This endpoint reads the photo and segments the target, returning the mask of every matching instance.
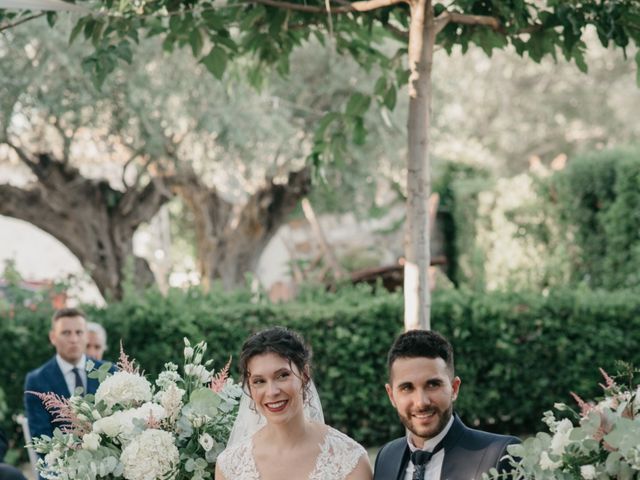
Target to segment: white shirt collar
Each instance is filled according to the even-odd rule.
[[[422,450],[428,451],[432,451],[440,442],[446,435],[450,429],[453,423],[454,419],[454,415],[452,415],[447,424],[439,434],[432,438],[425,441]],[[419,450],[413,443],[410,432],[407,435],[407,441],[410,451],[413,452]]]
[[[75,365],[70,363],[65,360],[58,354],[56,354],[56,360],[59,367],[63,374],[69,373],[72,369],[77,367],[82,373],[85,369],[86,363],[86,356],[84,353],[81,358]]]

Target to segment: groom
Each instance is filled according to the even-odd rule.
[[[388,355],[389,383],[385,386],[390,400],[407,431],[407,435],[385,444],[379,452],[375,463],[374,480],[480,480],[483,474],[493,468],[503,471],[508,469],[508,462],[502,459],[507,453],[507,446],[520,441],[515,437],[498,435],[468,428],[453,411],[453,403],[457,398],[461,382],[454,372],[453,350],[451,344],[441,335],[433,331],[415,330],[400,335],[393,344]]]

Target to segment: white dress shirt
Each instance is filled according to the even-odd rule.
[[[85,395],[87,392],[87,373],[85,368],[86,364],[86,356],[83,354],[80,360],[75,365],[70,363],[65,360],[58,354],[56,354],[56,361],[63,375],[69,391],[73,396],[75,389],[75,376],[73,372],[73,368],[78,368],[80,377],[83,384]]]
[[[441,472],[445,454],[444,448],[433,455],[426,467],[424,480],[439,480],[441,476]],[[435,448],[446,435],[452,426],[454,419],[453,414],[443,430],[436,436],[424,442],[423,450],[431,452]],[[409,460],[405,473],[404,480],[412,480],[414,469],[413,463]],[[420,449],[413,445],[409,432],[407,435],[407,441],[409,448],[412,453]]]

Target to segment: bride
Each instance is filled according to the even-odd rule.
[[[363,447],[347,436],[324,423],[318,396],[310,377],[310,352],[299,334],[281,327],[274,327],[255,334],[244,342],[240,359],[244,385],[250,396],[244,397],[226,449],[218,456],[215,473],[216,480],[369,480],[373,477],[367,454]]]

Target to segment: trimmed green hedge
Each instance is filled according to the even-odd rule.
[[[555,292],[546,297],[530,293],[496,293],[480,295],[453,290],[438,292],[434,298],[432,326],[453,340],[456,354],[457,371],[463,381],[457,408],[467,422],[493,431],[527,433],[540,429],[540,415],[558,401],[571,402],[569,391],[588,397],[598,394],[599,366],[613,373],[616,358],[640,365],[640,294],[632,291],[609,292],[575,291]],[[372,295],[367,289],[357,288],[334,293],[316,293],[289,304],[273,305],[244,293],[230,295],[175,291],[165,298],[154,290],[102,309],[89,309],[90,318],[104,324],[110,334],[108,357],[117,359],[121,337],[127,352],[138,360],[148,373],[158,372],[166,361],[179,359],[183,348],[182,337],[207,340],[218,368],[225,363],[229,355],[237,356],[242,342],[249,333],[270,325],[285,325],[299,330],[310,342],[314,351],[314,374],[328,422],[366,445],[379,445],[402,432],[384,391],[386,353],[395,335],[402,330],[402,300],[400,296],[383,293]],[[4,355],[0,375],[11,411],[21,410],[22,381],[25,373],[53,354],[46,340],[49,311],[18,310],[12,318],[4,314],[0,330],[0,345]]]

